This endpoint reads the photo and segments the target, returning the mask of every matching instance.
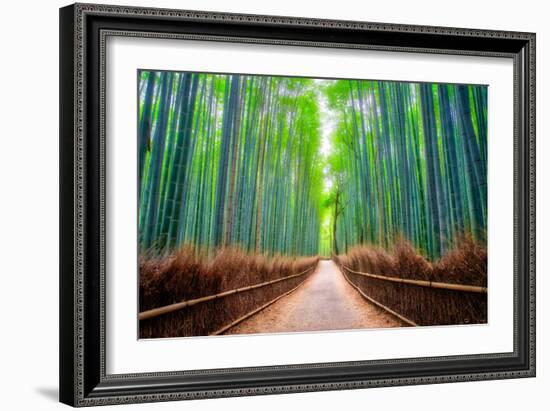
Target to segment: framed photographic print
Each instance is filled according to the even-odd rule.
[[[60,400],[79,406],[526,377],[535,376],[535,34],[527,33],[81,4],[60,9],[60,197],[61,211],[60,326]]]

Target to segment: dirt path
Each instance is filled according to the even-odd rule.
[[[368,302],[354,289],[347,282],[336,265],[332,260],[322,260],[319,264],[315,272],[296,290],[250,318],[230,329],[224,334],[268,333],[296,331],[311,331],[390,327],[397,327],[402,326],[396,319],[379,308]]]

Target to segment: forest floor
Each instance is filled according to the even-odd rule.
[[[364,299],[345,279],[336,264],[331,260],[322,260],[312,275],[296,290],[255,315],[228,330],[225,334],[271,333],[372,328],[381,328],[398,327],[402,325],[398,320]]]

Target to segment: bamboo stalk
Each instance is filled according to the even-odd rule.
[[[446,283],[422,280],[404,279],[405,278],[392,277],[355,271],[341,264],[342,268],[354,274],[360,275],[385,281],[409,284],[426,287],[459,291],[477,293],[487,293],[487,287],[467,285]]]
[[[288,295],[294,291],[303,284],[305,281],[300,282],[297,286],[277,297],[267,303],[256,309],[248,313],[229,324],[214,332],[209,335],[218,335],[222,334],[231,328],[252,316],[258,313],[279,300],[280,299]]]
[[[184,301],[156,308],[139,313],[139,321],[143,320],[153,318],[191,306],[216,299],[223,298],[227,296],[255,289],[300,276],[316,267],[310,267],[300,273],[281,278],[250,286],[243,287],[223,292],[218,294],[202,297],[196,299]]]
[[[364,293],[361,289],[350,280],[343,271],[342,274],[348,283],[354,288],[366,299],[370,302],[394,316],[403,322],[411,326],[419,326],[415,322],[399,314],[388,307],[377,301],[372,298]]]

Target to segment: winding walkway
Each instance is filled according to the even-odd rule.
[[[364,299],[345,279],[337,266],[332,260],[322,260],[314,272],[297,290],[282,298],[262,311],[228,330],[225,334],[271,333],[299,331],[314,331],[392,327],[398,327],[402,324],[392,316]]]

